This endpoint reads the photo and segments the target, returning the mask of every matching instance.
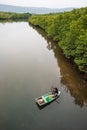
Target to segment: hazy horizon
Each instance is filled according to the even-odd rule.
[[[55,8],[47,7],[41,6],[41,7],[29,6],[23,6],[17,5],[5,4],[0,4],[0,5],[13,6],[18,7],[22,7],[29,8],[27,7],[34,8],[32,7],[37,8],[44,8],[53,9],[57,9],[70,8],[75,8],[73,7],[67,7]],[[74,7],[77,8],[79,7]]]
[[[83,0],[63,0],[57,1],[59,0],[54,0],[52,3],[51,0],[31,0],[27,1],[29,0],[24,1],[18,0],[0,0],[0,4],[9,5],[14,6],[29,7],[38,7],[53,8],[69,8],[74,7],[75,8],[86,7],[87,5],[87,1]]]

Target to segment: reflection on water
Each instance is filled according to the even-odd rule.
[[[47,47],[49,50],[53,50],[55,58],[57,59],[58,66],[60,67],[61,78],[61,82],[64,86],[67,93],[69,91],[72,97],[73,96],[74,98],[74,103],[81,106],[81,107],[85,105],[87,105],[87,82],[80,73],[75,66],[76,65],[74,65],[69,61],[65,58],[61,50],[52,39],[47,37],[47,35],[42,29],[34,27],[31,25],[34,29],[36,29],[38,33],[44,37],[47,41],[47,45],[48,43]]]

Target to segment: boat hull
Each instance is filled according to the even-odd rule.
[[[58,93],[55,97],[54,93],[53,95],[52,92],[49,92],[35,99],[35,100],[38,105],[39,106],[43,106],[48,104],[55,100],[60,96],[61,92],[62,91],[58,91]]]

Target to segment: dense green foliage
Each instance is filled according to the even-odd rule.
[[[27,19],[32,15],[29,13],[16,13],[4,12],[0,12],[0,20],[16,20],[21,19],[22,20]]]
[[[58,14],[54,14],[38,15],[31,16],[29,20],[30,23],[36,26],[38,26],[45,30],[47,32],[48,36],[52,37],[54,40],[58,42],[58,44],[62,49],[66,57],[73,60],[78,67],[80,71],[87,73],[87,6],[86,8],[76,9],[70,12],[66,12]]]

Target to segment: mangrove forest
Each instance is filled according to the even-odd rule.
[[[29,19],[29,22],[33,25],[41,28],[47,33],[48,37],[52,37],[54,41],[56,41],[59,47],[62,49],[65,56],[67,58],[73,61],[76,65],[80,71],[80,72],[87,73],[87,7],[83,8],[77,9],[74,9],[70,12],[59,13],[53,14],[36,15],[32,15]]]

